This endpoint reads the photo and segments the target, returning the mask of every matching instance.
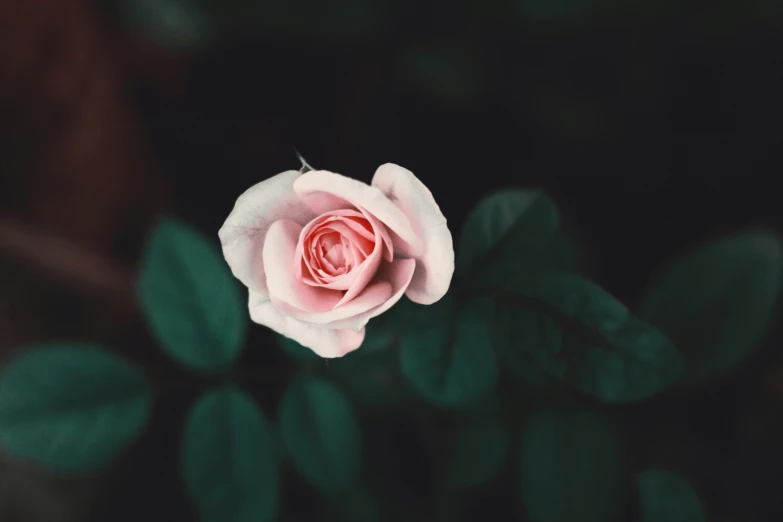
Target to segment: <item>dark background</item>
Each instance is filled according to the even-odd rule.
[[[103,341],[160,372],[167,371],[140,322],[130,288],[145,234],[159,212],[174,212],[214,237],[241,192],[259,180],[299,166],[294,147],[314,166],[368,181],[379,164],[393,161],[413,171],[432,190],[456,237],[468,211],[486,193],[507,186],[541,186],[550,193],[575,231],[595,280],[631,307],[656,269],[687,245],[748,226],[783,226],[776,180],[782,171],[783,7],[773,0],[678,2],[671,0],[384,1],[380,0],[299,1],[276,5],[261,0],[173,1],[0,0],[0,357],[4,360],[25,343],[66,336]],[[709,387],[615,411],[637,445],[637,460],[677,462],[691,472],[712,521],[781,520],[780,484],[783,467],[783,362],[780,327],[774,327],[761,348],[741,368]],[[101,477],[60,479],[0,455],[0,521],[191,520],[193,516],[176,477],[178,419],[194,392],[186,390],[161,400],[152,430],[117,467]],[[387,437],[378,444],[401,457],[393,493],[414,506],[428,496],[426,467],[415,456],[416,436],[393,418],[376,418],[370,424]],[[483,518],[521,519],[506,497],[515,495],[510,484],[476,496],[474,511]],[[286,503],[295,507],[291,520],[315,520],[321,516],[309,491],[289,472],[285,488]],[[287,366],[266,329],[254,327],[247,360]],[[262,383],[256,392],[273,410],[281,383]]]

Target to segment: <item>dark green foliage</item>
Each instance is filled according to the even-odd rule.
[[[115,0],[115,4],[126,25],[132,30],[150,40],[176,51],[188,51],[199,50],[213,43],[218,35],[218,27],[215,19],[211,17],[208,8],[209,0]]]
[[[675,383],[682,371],[682,357],[669,339],[653,327],[632,316],[627,308],[595,284],[573,275],[553,273],[541,273],[530,276],[520,274],[517,278],[505,280],[504,287],[489,291],[497,296],[497,321],[499,332],[506,344],[501,346],[511,359],[522,356],[517,352],[528,351],[554,376],[606,402],[632,402],[650,397]]]
[[[217,247],[188,225],[173,218],[164,218],[153,232],[146,249],[139,281],[139,294],[149,326],[163,348],[173,359],[191,369],[207,373],[226,369],[239,357],[247,331],[247,310],[246,301]]]
[[[687,380],[696,382],[716,376],[728,370],[748,356],[757,345],[769,323],[780,294],[781,275],[783,268],[783,252],[779,237],[767,231],[750,231],[724,238],[702,246],[672,261],[650,284],[640,307],[641,316],[667,333],[685,355]]]
[[[536,0],[399,2],[388,0],[33,0],[0,6],[0,28],[7,56],[0,58],[0,195],[4,205],[0,217],[0,521],[41,520],[255,522],[777,522],[783,520],[779,491],[783,444],[783,359],[779,310],[782,262],[780,192],[763,181],[781,171],[780,129],[783,77],[771,56],[783,46],[783,0]],[[367,325],[362,347],[340,358],[326,359],[248,319],[247,290],[232,276],[219,250],[217,231],[241,191],[285,169],[301,169],[295,146],[316,166],[369,182],[378,164],[392,160],[415,172],[442,210],[455,241],[457,272],[443,301],[429,307],[406,298]],[[152,210],[170,209],[203,226],[200,232],[174,218],[160,221],[140,258],[139,244]],[[60,336],[111,345],[109,354],[87,345],[58,342],[14,352],[12,344]],[[139,269],[136,301],[127,298],[123,268]],[[677,250],[713,232],[712,242]],[[395,202],[412,187],[395,184]],[[95,477],[56,477],[78,471]],[[96,484],[94,499],[79,498]]]
[[[496,423],[470,425],[457,432],[456,440],[452,459],[449,479],[454,486],[460,488],[466,488],[478,486],[491,480],[503,464],[507,453],[508,441],[508,433],[505,427]]]
[[[581,256],[560,224],[559,211],[543,191],[510,189],[484,197],[467,219],[458,248],[458,275],[446,297],[427,307],[405,299],[367,325],[364,345],[343,357],[326,360],[284,336],[272,337],[289,358],[280,376],[299,364],[298,377],[282,383],[274,428],[253,398],[237,386],[245,373],[231,370],[238,359],[246,336],[247,310],[242,293],[214,244],[182,222],[166,218],[155,229],[145,250],[138,291],[150,328],[161,349],[186,370],[202,374],[193,382],[208,386],[185,414],[180,450],[182,480],[201,521],[274,521],[288,512],[281,484],[280,460],[288,461],[323,503],[313,510],[328,520],[372,522],[404,518],[456,520],[466,517],[465,503],[496,488],[514,488],[516,502],[531,522],[609,522],[621,520],[632,501],[625,439],[608,410],[586,410],[571,388],[609,404],[637,403],[668,390],[686,374],[693,381],[723,372],[746,356],[764,333],[780,291],[781,245],[776,235],[754,232],[723,239],[673,262],[649,287],[641,307],[646,323],[601,287],[582,276]],[[131,444],[146,424],[152,396],[143,373],[114,356],[84,344],[37,347],[11,362],[0,381],[0,439],[13,453],[61,472],[101,469]],[[673,472],[649,469],[636,476],[640,522],[705,520],[704,509],[692,484]],[[402,500],[386,486],[409,478],[407,458],[427,473],[412,487],[417,492]],[[372,447],[381,429],[385,445],[403,440],[411,446],[399,454]],[[516,472],[517,481],[502,484],[508,470]],[[391,480],[374,474],[398,472],[403,476]]]
[[[251,397],[239,389],[228,387],[209,390],[192,406],[185,419],[182,442],[181,464],[184,482],[193,504],[197,507],[201,520],[205,522],[261,522],[273,519],[278,509],[279,485],[277,457],[273,432],[268,422]]]
[[[636,482],[639,490],[640,508],[642,515],[640,522],[704,522],[706,519],[699,496],[689,481],[680,475],[671,471],[656,469],[648,469],[638,475]]]
[[[612,425],[601,417],[587,410],[549,410],[539,412],[532,416],[525,425],[521,443],[520,470],[521,503],[530,522],[605,522],[615,520],[623,507],[625,475],[623,440]]]
[[[434,311],[439,311],[443,314],[428,325],[408,332],[402,341],[400,348],[400,368],[413,387],[426,399],[442,406],[456,406],[474,401],[493,391],[498,381],[498,364],[492,345],[491,317],[493,312],[492,303],[486,300],[478,300],[468,303],[454,318],[448,299],[432,305]]]
[[[416,399],[416,394],[406,384],[405,379],[401,372],[397,361],[398,357],[397,350],[399,343],[393,348],[371,351],[370,347],[364,347],[338,360],[329,362],[323,373],[329,376],[342,387],[351,398],[358,403],[372,408],[381,406],[398,404],[403,401]]]
[[[287,454],[301,475],[322,491],[332,493],[343,491],[355,483],[360,472],[362,457],[362,435],[354,409],[340,390],[324,380],[302,376],[290,384],[282,400],[279,413],[280,417],[279,424]]]
[[[494,193],[482,199],[470,213],[460,235],[457,251],[457,275],[465,276],[472,271],[477,273],[494,271],[494,263],[510,262],[519,266],[524,265],[529,257],[536,255],[548,244],[557,229],[559,218],[559,214],[556,207],[546,194],[539,190],[529,190],[514,189]]]
[[[290,339],[277,335],[278,343],[287,355],[301,363],[305,363],[318,370],[320,374],[339,384],[350,397],[359,404],[370,407],[393,405],[405,400],[415,398],[415,394],[406,383],[400,372],[398,362],[398,349],[404,333],[419,324],[422,316],[418,314],[427,309],[404,298],[390,310],[379,317],[372,319],[366,327],[365,339],[360,348],[343,357],[326,361],[318,356],[311,350]]]
[[[58,343],[31,347],[8,365],[0,378],[0,438],[5,447],[22,458],[29,459],[60,472],[88,472],[103,468],[138,437],[146,425],[152,405],[152,393],[141,370],[116,356],[97,347],[80,343]]]

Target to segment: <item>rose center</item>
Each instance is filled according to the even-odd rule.
[[[322,258],[326,259],[333,268],[338,269],[346,266],[345,246],[341,243],[343,239],[337,234],[329,234],[322,237],[319,242],[319,246]]]
[[[356,276],[349,275],[357,270],[375,249],[376,239],[373,227],[364,215],[354,210],[340,210],[325,214],[315,219],[302,230],[298,249],[301,254],[297,261],[297,270],[305,283],[315,285],[329,284],[334,289],[347,290]]]

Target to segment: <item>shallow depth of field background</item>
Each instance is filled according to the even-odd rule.
[[[214,238],[240,192],[266,177],[299,166],[294,147],[314,166],[368,181],[380,163],[395,162],[413,171],[432,190],[456,237],[465,216],[482,195],[506,186],[543,187],[558,204],[585,252],[592,278],[625,303],[633,304],[656,269],[688,244],[759,224],[783,231],[781,192],[775,189],[783,167],[783,62],[783,4],[774,0],[721,0],[683,3],[672,0],[467,0],[463,1],[355,0],[268,2],[261,0],[0,0],[0,362],[24,343],[63,337],[102,341],[145,365],[160,360],[128,290],[148,227],[160,212],[175,213]],[[721,522],[774,521],[783,517],[783,330],[774,324],[759,350],[722,380],[673,399],[667,396],[616,410],[642,460],[653,453],[687,468],[703,499],[710,520]],[[0,455],[0,522],[193,520],[176,474],[176,449],[180,418],[192,394],[185,390],[158,403],[151,430],[115,467],[98,477],[62,479]],[[414,507],[431,493],[418,433],[390,416],[372,419],[372,428],[398,464],[385,493]],[[292,366],[266,329],[253,326],[246,361],[281,369],[253,389],[263,404],[275,405]],[[510,482],[484,491],[465,507],[464,520],[525,520],[510,500],[518,489]],[[298,506],[290,520],[322,520],[312,492],[293,476],[283,486],[287,504]]]

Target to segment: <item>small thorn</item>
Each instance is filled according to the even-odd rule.
[[[294,150],[298,158],[302,165],[300,169],[300,173],[305,173],[309,171],[314,170],[307,162],[298,151],[294,146]]]

